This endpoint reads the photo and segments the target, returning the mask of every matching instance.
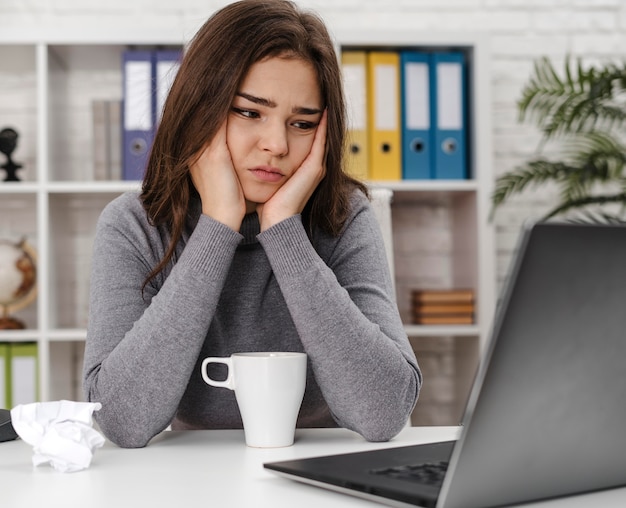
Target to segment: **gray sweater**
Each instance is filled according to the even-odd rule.
[[[140,447],[171,424],[173,429],[242,428],[242,422],[232,390],[207,386],[201,377],[199,365],[206,356],[224,356],[243,351],[305,351],[308,355],[308,378],[298,422],[299,427],[346,427],[373,441],[389,440],[402,429],[416,402],[421,384],[421,374],[399,317],[379,227],[367,197],[355,191],[351,213],[342,234],[337,239],[317,230],[310,240],[298,214],[260,233],[257,214],[246,215],[239,233],[201,213],[199,200],[192,205],[188,227],[177,247],[173,261],[141,291],[147,275],[165,254],[169,239],[167,229],[150,225],[137,193],[127,193],[112,201],[100,215],[94,245],[89,318],[84,365],[84,390],[88,401],[101,402],[103,408],[94,415],[101,429],[110,440],[123,447]]]

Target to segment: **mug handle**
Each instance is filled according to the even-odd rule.
[[[201,373],[203,378],[206,383],[212,386],[218,387],[222,387],[234,390],[234,382],[232,360],[231,358],[208,357],[203,360],[201,368]],[[206,371],[206,368],[209,363],[222,363],[227,366],[228,370],[227,378],[223,381],[218,381],[213,379],[209,377]]]

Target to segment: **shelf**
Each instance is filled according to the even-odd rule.
[[[31,342],[39,340],[39,334],[37,330],[29,329],[25,329],[23,330],[0,330],[0,342]]]
[[[42,400],[81,398],[81,371],[88,312],[92,246],[98,217],[108,202],[124,192],[141,190],[141,182],[95,180],[93,126],[93,101],[116,101],[122,98],[122,52],[129,47],[182,47],[197,31],[192,18],[164,19],[144,27],[134,15],[113,24],[94,18],[75,28],[31,19],[20,28],[8,27],[0,33],[0,113],[2,125],[14,127],[20,136],[14,160],[24,166],[17,172],[21,182],[0,182],[0,238],[18,239],[25,235],[38,252],[38,298],[36,304],[20,311],[18,317],[30,328],[17,331],[0,331],[0,342],[38,342],[40,396]],[[487,50],[479,34],[384,30],[335,32],[338,50],[351,47],[393,49],[408,47],[462,48],[469,58],[468,86],[471,126],[469,180],[411,180],[367,182],[370,188],[386,188],[392,190],[391,215],[396,294],[400,313],[405,323],[411,323],[410,290],[422,287],[470,287],[476,290],[477,308],[475,325],[438,326],[404,325],[429,381],[421,400],[428,413],[429,391],[448,386],[449,375],[461,401],[477,362],[477,352],[485,343],[495,299],[493,228],[488,219],[490,194],[492,189],[490,103]],[[457,396],[443,393],[444,406]],[[440,406],[431,413],[440,414]]]
[[[445,336],[468,337],[477,337],[480,333],[480,328],[476,325],[468,325],[464,326],[454,325],[447,326],[443,325],[436,326],[414,325],[405,325],[405,331],[409,337],[441,337]],[[86,338],[86,330],[78,328],[66,328],[64,329],[56,329],[50,330],[47,334],[48,339],[52,342],[67,341],[84,341]],[[36,330],[12,330],[10,331],[0,331],[0,342],[29,341],[37,340],[40,333]]]
[[[0,182],[0,194],[12,195],[19,194],[33,194],[42,191],[52,194],[120,194],[127,191],[136,191],[141,189],[141,182],[135,181],[55,181],[43,184],[32,182]]]
[[[475,325],[459,326],[452,325],[448,326],[441,325],[437,326],[411,325],[405,325],[405,331],[409,337],[441,337],[445,336],[466,337],[475,337],[479,335],[480,331],[479,327]],[[47,337],[51,342],[68,341],[84,341],[86,338],[86,330],[77,328],[69,328],[65,329],[55,329],[48,332]],[[0,331],[0,342],[31,341],[36,341],[40,333],[36,330],[12,330],[10,331]]]
[[[66,329],[56,329],[52,330],[48,333],[48,337],[51,342],[80,342],[86,339],[86,329],[74,329],[68,328]]]
[[[478,184],[475,180],[400,180],[398,181],[369,181],[368,184],[371,187],[378,187],[387,188],[394,191],[403,192],[441,192],[445,193],[464,192],[476,192]]]
[[[36,183],[32,182],[6,182],[2,181],[0,184],[0,194],[31,194],[35,193],[39,190],[40,186]]]
[[[52,194],[120,194],[129,191],[136,191],[141,189],[141,182],[135,181],[88,181],[80,182],[64,181],[62,182],[51,182],[46,185],[46,190]]]
[[[478,337],[480,334],[480,328],[476,325],[405,325],[404,327],[406,332],[409,337],[446,337],[450,336],[461,337]]]

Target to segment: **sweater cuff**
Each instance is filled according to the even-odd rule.
[[[242,240],[244,236],[225,225],[205,215],[201,215],[195,228],[187,243],[183,253],[189,265],[207,274],[222,273],[229,269],[235,250]]]
[[[257,238],[263,247],[274,271],[291,275],[297,274],[309,268],[314,262],[317,256],[309,238],[302,223],[302,218],[299,213],[278,223],[257,235]]]

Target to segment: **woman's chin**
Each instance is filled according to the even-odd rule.
[[[264,204],[274,195],[275,191],[270,193],[266,192],[262,193],[260,192],[252,192],[248,193],[244,192],[244,196],[246,201],[246,209],[248,213],[255,211],[258,205]]]

